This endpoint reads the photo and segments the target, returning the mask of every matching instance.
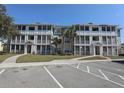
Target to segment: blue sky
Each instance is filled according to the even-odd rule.
[[[66,4],[62,5],[56,4],[58,5],[52,4],[53,5],[48,4],[44,5],[41,4],[37,5],[23,4],[25,5],[14,4],[16,5],[12,4],[10,5],[6,5],[8,12],[8,14],[15,18],[15,23],[33,23],[37,22],[44,23],[50,23],[60,25],[64,25],[79,24],[83,24],[91,22],[95,24],[115,24],[120,25],[120,27],[124,28],[124,5],[95,5],[91,4],[87,5],[80,4],[80,5],[71,5]],[[121,35],[121,41],[124,42],[124,31],[122,28]]]

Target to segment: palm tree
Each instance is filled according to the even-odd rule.
[[[72,54],[74,54],[74,50],[73,52],[74,49],[74,38],[75,38],[77,34],[75,28],[74,30],[74,26],[73,26],[69,28],[65,31],[65,32],[64,36],[68,38],[69,38],[70,42],[70,46],[69,44],[70,49],[73,49],[72,51]]]
[[[60,36],[59,36],[61,40],[61,52],[63,55],[64,51],[64,41],[65,37],[64,34],[65,36],[65,31],[66,29],[65,28],[61,28],[60,32]]]
[[[58,49],[58,45],[62,44],[61,43],[61,39],[60,39],[56,37],[52,39],[52,45],[54,45],[55,49],[55,53],[58,54],[59,53]]]

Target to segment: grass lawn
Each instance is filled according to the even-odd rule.
[[[25,62],[23,63],[28,62],[46,62],[54,60],[68,59],[80,57],[81,56],[74,56],[68,55],[64,56],[56,55],[34,55],[29,54],[22,56],[18,58],[16,62],[18,63],[22,63]]]
[[[108,56],[109,58],[114,59],[124,59],[124,56]]]
[[[2,54],[4,55],[0,55],[0,64],[2,62],[6,59],[12,56],[16,55],[18,54]]]
[[[99,56],[93,56],[95,57],[83,58],[78,60],[106,60],[106,58]]]

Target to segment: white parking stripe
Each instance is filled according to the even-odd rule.
[[[90,69],[88,65],[87,68],[87,72],[90,73]]]
[[[80,65],[80,62],[77,66],[78,69]]]
[[[124,77],[119,75],[119,76],[123,81],[124,79]]]
[[[107,71],[103,71],[106,72],[119,77],[122,79],[123,77],[121,75],[114,73]],[[88,65],[80,64],[86,66]],[[98,68],[95,69],[100,70]]]
[[[89,74],[90,74],[94,76],[102,79],[110,82],[120,86],[123,87],[124,87],[124,85],[111,80],[108,80],[96,74],[90,72]],[[79,68],[77,69],[79,70],[87,73],[89,72],[83,70]],[[76,69],[78,68],[72,66],[69,67],[72,67]]]
[[[6,69],[2,69],[0,72],[1,75],[5,70]]]
[[[101,71],[103,70],[98,69],[99,72],[103,75],[106,80],[109,80],[107,76]]]
[[[60,88],[64,88],[58,81],[51,73],[47,68],[48,67],[43,66],[45,67],[43,67],[52,78],[58,85]]]

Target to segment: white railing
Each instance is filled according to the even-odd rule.
[[[21,31],[21,34],[53,34],[53,31],[45,30],[47,31],[42,30],[44,31]]]
[[[116,36],[117,35],[116,32],[109,32],[97,31],[76,31],[77,35],[99,35],[112,36]]]
[[[103,44],[99,41],[92,41],[91,44],[96,45],[101,45]]]

